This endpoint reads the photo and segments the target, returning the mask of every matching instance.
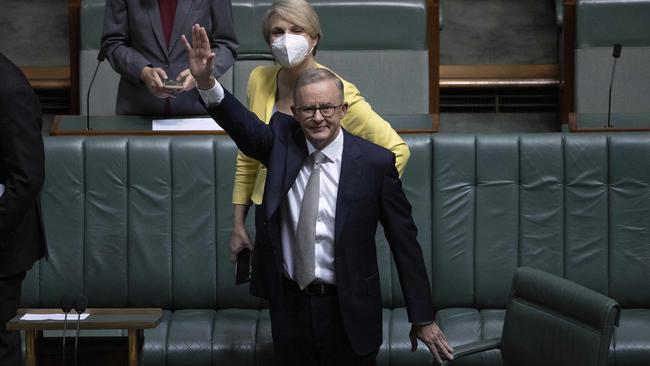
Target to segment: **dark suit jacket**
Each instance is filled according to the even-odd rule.
[[[46,246],[38,197],[43,183],[44,175],[44,156],[41,132],[42,122],[40,105],[37,97],[22,72],[2,54],[0,54],[0,131],[0,183],[5,184],[5,192],[0,198],[0,276],[7,276],[28,270],[32,264],[46,253]]]
[[[411,216],[411,207],[404,194],[394,164],[395,157],[390,151],[343,131],[344,143],[336,209],[335,226],[334,261],[340,307],[346,331],[356,354],[366,354],[378,349],[382,340],[382,307],[375,241],[376,227],[381,220],[397,267],[410,322],[426,322],[435,319],[430,287],[420,247],[416,238],[417,231]],[[208,109],[213,118],[226,130],[243,153],[262,162],[268,168],[263,204],[256,209],[256,235],[251,290],[253,294],[268,299],[272,307],[284,301],[282,274],[283,262],[281,242],[281,204],[293,184],[307,154],[306,140],[298,122],[288,115],[276,113],[267,126],[226,91],[226,97],[219,105]]]
[[[116,114],[125,114],[159,116],[164,115],[166,100],[153,96],[139,79],[141,71],[145,66],[159,67],[165,70],[169,78],[175,78],[178,74],[189,66],[187,54],[180,39],[182,33],[191,41],[191,28],[196,22],[205,27],[211,41],[212,48],[216,55],[214,62],[214,76],[219,77],[232,66],[236,57],[237,42],[234,30],[230,0],[178,0],[169,46],[167,46],[164,34],[157,0],[106,0],[102,46],[107,52],[107,58],[113,67],[121,76],[117,98]],[[206,113],[194,89],[179,94],[170,100],[170,115],[193,115]]]

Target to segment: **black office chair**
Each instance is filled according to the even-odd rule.
[[[521,267],[516,271],[513,281],[510,301],[506,310],[503,332],[501,338],[495,338],[455,347],[454,358],[457,360],[469,355],[493,349],[500,349],[504,366],[606,366],[614,325],[618,325],[620,308],[616,301],[585,287],[551,274],[530,268]]]

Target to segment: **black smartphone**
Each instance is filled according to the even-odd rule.
[[[235,265],[235,271],[236,275],[235,282],[236,285],[240,285],[248,282],[251,280],[252,264],[252,258],[253,252],[248,248],[243,248],[238,254],[237,259]]]

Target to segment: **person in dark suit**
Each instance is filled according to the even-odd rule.
[[[40,105],[37,97],[20,69],[0,53],[0,142],[0,366],[13,366],[22,364],[20,333],[6,331],[6,323],[15,315],[20,303],[21,285],[26,273],[32,267],[33,262],[43,257],[47,251],[40,210],[39,195],[44,180],[44,151],[41,133],[42,121]]]
[[[214,76],[219,77],[233,65],[238,45],[234,30],[230,0],[107,0],[105,7],[104,28],[101,42],[107,58],[115,71],[121,75],[116,104],[116,113],[122,115],[149,115],[153,116],[194,115],[206,113],[194,90],[195,82],[189,71],[182,43],[178,40],[182,34],[189,35],[193,24],[197,22],[205,24],[210,37],[211,47],[218,56],[214,58]],[[182,87],[178,89],[167,88],[163,84],[163,79],[173,79],[182,81]]]
[[[401,187],[394,156],[390,151],[348,133],[339,127],[348,107],[343,98],[343,83],[330,70],[314,69],[299,75],[294,90],[293,116],[276,112],[267,126],[221,87],[211,75],[213,54],[205,29],[195,24],[191,45],[183,38],[190,60],[190,69],[196,80],[199,92],[210,114],[227,132],[243,152],[268,166],[263,203],[256,208],[256,237],[254,249],[251,292],[269,301],[275,355],[279,365],[373,365],[382,340],[382,313],[379,277],[374,237],[379,221],[383,225],[399,274],[410,322],[412,349],[417,348],[417,337],[426,344],[437,359],[451,359],[451,348],[435,322],[430,287],[409,203]]]

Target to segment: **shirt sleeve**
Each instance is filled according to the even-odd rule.
[[[211,89],[203,90],[197,86],[196,88],[200,96],[207,107],[215,106],[220,104],[224,97],[225,96],[223,88],[220,84],[216,79],[212,79],[215,80],[214,85]]]

